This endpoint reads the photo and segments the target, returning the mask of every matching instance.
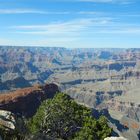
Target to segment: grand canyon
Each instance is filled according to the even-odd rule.
[[[60,91],[67,94],[77,102],[92,109],[93,116],[104,115],[108,118],[110,127],[112,127],[116,136],[122,136],[131,140],[139,140],[140,138],[140,90],[140,49],[103,49],[71,49],[55,47],[26,47],[4,46],[0,46],[0,109],[10,111],[13,113],[18,113],[27,117],[32,116],[40,104],[42,100],[53,97],[56,92]]]

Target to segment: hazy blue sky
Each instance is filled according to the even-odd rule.
[[[0,0],[0,45],[29,45],[69,47],[73,48],[78,47],[82,48],[83,47],[93,47],[91,48],[104,47],[123,47],[140,47],[140,0]]]

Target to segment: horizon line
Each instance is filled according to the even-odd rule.
[[[55,46],[47,46],[39,45],[41,46],[37,45],[38,46],[34,45],[0,45],[0,47],[18,47],[33,48],[57,48],[72,49],[140,49],[140,46],[139,48],[135,47],[131,48],[133,47],[121,47],[115,48],[117,47],[113,48],[115,47],[78,47],[72,48],[74,47],[69,47]]]

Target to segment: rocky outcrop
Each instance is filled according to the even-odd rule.
[[[0,128],[2,128],[6,130],[7,131],[14,131],[15,130],[15,126],[16,122],[14,114],[8,111],[2,110],[0,110]]]
[[[42,101],[48,98],[52,98],[59,90],[57,85],[53,84],[47,84],[44,86],[36,86],[28,88],[21,89],[10,93],[5,94],[1,94],[0,97],[0,109],[2,109],[10,111],[16,114],[18,114],[22,115],[26,117],[29,117],[33,115],[34,114],[41,103]]]
[[[9,111],[4,110],[0,110],[0,140],[19,140],[24,139],[27,128],[26,127],[24,118],[20,117],[19,117],[15,114]]]
[[[120,137],[108,137],[103,140],[128,140],[126,138]]]

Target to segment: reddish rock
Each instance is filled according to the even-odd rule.
[[[33,115],[36,111],[39,106],[43,100],[50,98],[54,98],[52,97],[58,92],[59,92],[58,86],[52,83],[53,84],[47,84],[44,86],[38,87],[40,86],[36,86],[28,88],[21,89],[16,91],[4,94],[0,94],[0,109],[7,110],[12,112],[16,114],[24,115],[25,117],[29,117]]]

